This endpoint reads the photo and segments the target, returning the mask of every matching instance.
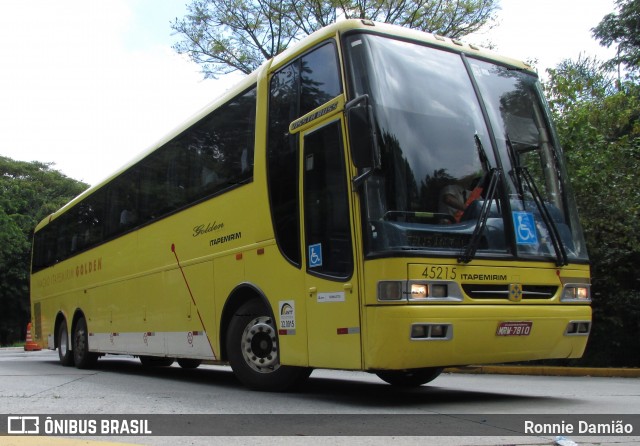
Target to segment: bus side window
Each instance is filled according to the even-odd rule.
[[[293,264],[297,266],[301,264],[299,190],[298,182],[299,134],[289,135],[289,123],[339,95],[342,91],[337,53],[335,42],[331,40],[300,57],[273,74],[270,85],[268,136],[268,171],[269,193],[274,229],[278,246],[285,257]]]
[[[289,123],[298,116],[298,95],[299,69],[297,64],[290,64],[272,76],[270,87],[268,140],[268,180],[270,203],[275,234],[278,245],[282,253],[292,264],[299,266],[301,262],[299,231],[300,212],[298,202],[298,135],[290,135],[288,131]]]

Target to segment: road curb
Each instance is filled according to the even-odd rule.
[[[468,374],[494,374],[517,375],[552,376],[572,376],[611,377],[640,378],[640,369],[636,368],[600,368],[578,367],[542,366],[512,366],[490,365],[473,365],[470,366],[446,368],[444,372]]]

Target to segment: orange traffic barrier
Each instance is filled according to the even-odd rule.
[[[33,325],[29,322],[27,326],[26,342],[24,346],[24,350],[27,351],[37,351],[41,350],[41,348],[37,343],[33,341],[31,334],[31,325]]]

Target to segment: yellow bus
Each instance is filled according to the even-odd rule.
[[[339,21],[317,32],[266,63],[237,86],[107,180],[96,185],[41,222],[35,229],[31,281],[32,320],[35,339],[41,346],[58,350],[61,363],[87,369],[103,354],[137,355],[144,365],[196,367],[203,361],[230,365],[239,380],[250,388],[279,391],[302,382],[314,368],[369,371],[395,386],[418,386],[435,378],[445,366],[581,357],[591,328],[590,279],[587,253],[559,144],[536,75],[528,65],[450,39],[369,21]]]

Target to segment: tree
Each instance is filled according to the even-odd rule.
[[[600,64],[591,58],[577,61],[564,61],[556,69],[548,70],[549,82],[545,85],[567,160],[589,251],[591,262],[594,324],[588,348],[583,363],[598,366],[640,366],[640,357],[629,355],[629,351],[640,351],[640,221],[640,192],[637,175],[640,170],[640,85],[631,81],[620,83],[616,89],[612,74],[603,70]]]
[[[215,78],[220,75],[236,71],[248,74],[256,69],[262,62],[271,58],[283,51],[293,42],[335,21],[340,17],[369,19],[459,38],[477,30],[493,21],[498,8],[496,0],[309,0],[304,2],[297,0],[191,0],[186,17],[173,21],[172,28],[183,39],[173,47],[179,54],[187,54],[200,65],[206,78]]]
[[[39,221],[87,188],[86,184],[75,181],[52,169],[50,164],[35,162],[29,163],[16,161],[0,156],[0,345],[6,345],[22,339],[29,317],[29,282],[31,239],[34,228]]]
[[[617,46],[617,56],[607,63],[611,66],[622,65],[632,72],[640,70],[640,0],[616,0],[616,4],[618,9],[618,13],[611,13],[605,16],[596,28],[592,30],[594,37],[599,40],[601,45],[609,47],[615,43]]]

